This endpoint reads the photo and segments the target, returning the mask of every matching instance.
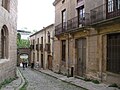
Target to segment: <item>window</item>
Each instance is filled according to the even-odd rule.
[[[39,52],[37,52],[37,61],[39,61]]]
[[[62,12],[62,29],[65,30],[66,28],[66,23],[67,25],[66,20],[66,10],[65,8]]]
[[[33,38],[33,51],[35,48],[35,40]]]
[[[41,37],[41,44],[43,44],[43,37]]]
[[[62,0],[62,5],[65,1],[66,0]]]
[[[37,38],[37,44],[39,44],[39,38]]]
[[[78,3],[82,1],[84,0],[77,0],[77,4]]]
[[[114,4],[113,5],[113,0],[108,0],[108,12],[113,12],[113,8]]]
[[[118,5],[118,9],[120,9],[120,0],[117,1]]]
[[[62,61],[65,61],[66,59],[66,41],[64,40],[62,40]]]
[[[2,46],[1,50],[2,48],[1,52],[2,50],[1,58],[3,59],[7,59],[8,57],[8,48],[9,50],[8,45],[8,41],[9,43],[8,38],[8,28],[4,25],[1,30],[1,48]]]
[[[9,10],[9,8],[10,0],[2,0],[2,7],[4,7],[8,12]]]
[[[120,0],[107,0],[108,4],[108,11],[109,13],[114,11],[118,9],[120,9]]]
[[[82,25],[85,18],[85,12],[84,5],[78,8],[78,20],[80,22],[78,22],[80,26],[81,23]]]
[[[50,32],[48,32],[48,43],[50,43]]]

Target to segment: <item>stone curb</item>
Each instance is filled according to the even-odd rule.
[[[19,87],[16,88],[16,90],[18,90],[25,84],[25,80],[22,74],[18,68],[17,67],[18,74],[20,75],[21,81],[21,85],[20,83]]]
[[[75,86],[79,87],[85,90],[89,90],[87,89],[86,88],[75,84],[70,82],[57,77],[48,73],[46,73],[42,71],[39,70],[39,72],[40,72],[49,76],[53,76],[52,77],[62,81],[66,83],[68,83]],[[38,71],[37,69],[36,71]],[[35,70],[35,69],[34,68],[34,70]]]
[[[105,85],[102,89],[100,86],[99,88],[95,88],[94,86],[91,88],[90,84],[87,88],[86,86],[83,85],[83,86],[82,85],[78,85],[78,83],[75,83],[71,81],[68,81],[66,80],[67,76],[63,76],[63,78],[57,77],[58,76],[52,75],[52,73],[50,73],[49,72],[48,73],[41,70],[39,70],[41,73],[48,75],[48,76],[52,76],[54,78],[58,79],[57,79],[70,84],[85,89],[85,90],[119,90],[119,89],[113,87],[106,87]],[[38,70],[36,70],[37,72]],[[35,70],[35,69],[34,69]],[[54,72],[53,73],[54,73]],[[55,73],[56,74],[56,73]],[[59,75],[59,74],[58,74]],[[62,76],[62,75],[61,75]],[[90,87],[89,86],[90,86]]]

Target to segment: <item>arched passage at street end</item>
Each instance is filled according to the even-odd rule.
[[[28,48],[18,48],[17,51],[17,66],[19,66],[23,59],[26,59],[28,63],[29,66],[30,64],[31,59],[30,54],[30,49]]]

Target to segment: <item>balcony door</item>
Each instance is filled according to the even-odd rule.
[[[107,7],[106,5],[107,9],[107,18],[111,18],[117,16],[119,16],[120,14],[120,0],[107,0]]]
[[[67,23],[66,14],[66,10],[65,8],[62,12],[62,30],[63,32],[67,30],[66,29],[67,24],[66,21]]]
[[[78,8],[78,23],[79,27],[84,25],[85,21],[85,11],[84,6],[85,5],[81,6]]]

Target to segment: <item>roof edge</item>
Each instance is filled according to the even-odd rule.
[[[54,6],[60,1],[62,0],[56,0],[53,2],[53,6]]]
[[[51,24],[46,27],[40,30],[29,36],[30,37],[31,37],[37,34],[42,31],[43,31],[52,26],[54,26],[54,24]]]

